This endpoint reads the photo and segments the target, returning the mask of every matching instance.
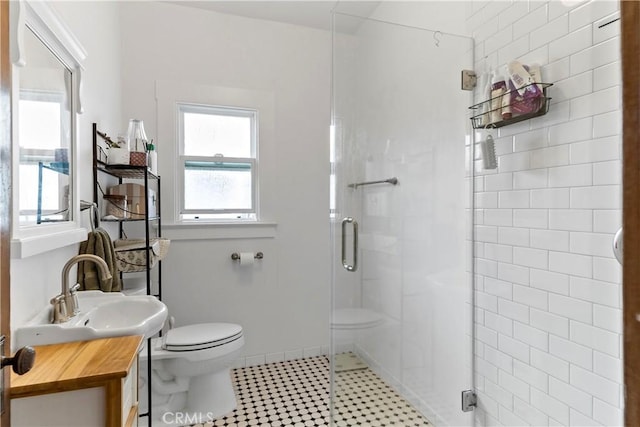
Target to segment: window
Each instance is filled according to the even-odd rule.
[[[180,220],[257,220],[256,162],[257,156],[257,120],[258,114],[256,110],[228,107],[187,104],[178,104],[178,118],[181,188]]]

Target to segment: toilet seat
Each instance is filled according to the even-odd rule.
[[[166,333],[162,343],[162,349],[171,352],[179,352],[203,350],[221,346],[235,341],[243,337],[243,331],[240,325],[228,323],[203,323],[201,324],[194,324],[171,329]]]

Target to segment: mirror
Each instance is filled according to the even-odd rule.
[[[85,51],[48,2],[22,0],[10,2],[12,72],[13,144],[13,203],[12,256],[23,257],[68,245],[86,239],[86,231],[80,227],[77,171],[76,115],[81,112],[80,95],[80,80]]]
[[[70,207],[71,198],[69,172],[74,166],[69,163],[72,159],[71,132],[71,81],[72,73],[44,44],[28,26],[24,36],[24,53],[27,60],[19,74],[18,121],[17,137],[19,146],[18,195],[19,224],[22,226],[74,220],[73,211]]]

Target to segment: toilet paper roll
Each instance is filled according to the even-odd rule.
[[[252,265],[254,264],[254,253],[252,252],[241,252],[240,255],[240,264],[241,266]]]

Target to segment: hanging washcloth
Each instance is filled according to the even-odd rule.
[[[99,267],[93,262],[89,261],[78,262],[77,281],[81,286],[81,290],[100,290],[106,292],[118,292],[122,290],[122,285],[119,273],[116,267],[114,247],[111,239],[107,231],[101,228],[97,228],[88,234],[88,239],[80,244],[79,254],[93,254],[103,259],[109,268],[112,278],[106,280],[102,280],[98,270]]]

